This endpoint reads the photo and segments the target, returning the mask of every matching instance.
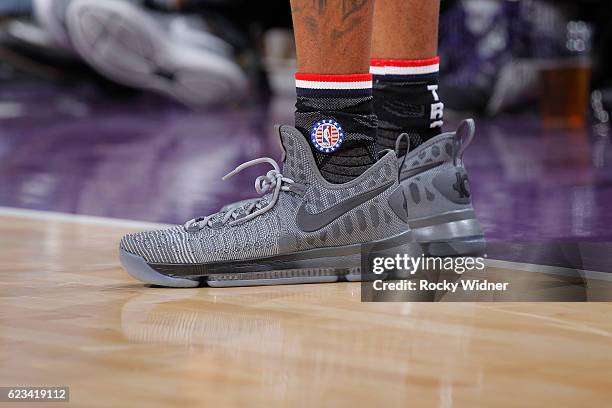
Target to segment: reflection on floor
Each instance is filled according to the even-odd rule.
[[[0,206],[6,206],[153,221],[176,223],[214,211],[230,201],[254,196],[253,179],[262,169],[255,169],[224,183],[219,179],[241,162],[264,155],[280,158],[280,146],[271,131],[273,123],[292,121],[292,100],[276,100],[267,106],[260,105],[194,114],[156,96],[143,94],[117,100],[84,85],[69,89],[49,85],[17,83],[3,87],[0,93]],[[480,120],[476,139],[466,154],[475,204],[490,241],[533,241],[554,239],[603,241],[612,239],[612,149],[608,138],[596,136],[589,130],[543,130],[535,118],[508,118]]]
[[[310,407],[315,406],[378,407],[433,406],[511,406],[607,406],[612,396],[612,330],[611,303],[360,303],[359,283],[300,285],[281,287],[169,289],[148,287],[131,279],[118,265],[116,244],[121,235],[133,229],[55,220],[0,217],[0,302],[1,384],[68,386],[73,407],[150,407],[221,406]],[[519,287],[555,292],[556,286],[538,287],[526,282],[527,274],[518,280]]]

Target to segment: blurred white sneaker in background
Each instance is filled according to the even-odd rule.
[[[33,0],[32,6],[35,19],[38,23],[47,33],[53,40],[55,44],[66,50],[73,50],[66,23],[66,11],[69,5],[72,0]]]
[[[72,0],[67,12],[67,24],[71,42],[82,58],[101,74],[123,85],[152,90],[168,95],[195,109],[238,101],[246,94],[248,86],[247,76],[234,59],[232,46],[207,30],[205,23],[200,18],[176,14],[159,13],[146,9],[137,1],[103,0]]]

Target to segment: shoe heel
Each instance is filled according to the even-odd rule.
[[[452,256],[475,255],[482,254],[486,247],[486,243],[482,229],[478,220],[474,218],[455,221],[413,229],[413,233],[415,237],[416,241],[420,243],[424,254],[428,256]]]

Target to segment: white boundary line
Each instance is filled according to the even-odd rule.
[[[151,229],[168,228],[170,224],[157,223],[133,220],[75,214],[47,211],[31,210],[0,206],[0,216],[34,219],[52,221],[71,222],[90,225],[99,225],[113,227],[125,227],[143,229]],[[491,267],[517,270],[519,271],[541,273],[568,276],[574,276],[578,273],[583,273],[586,278],[601,280],[612,281],[612,273],[576,269],[546,265],[525,263],[507,261],[492,259],[486,259],[485,264]]]
[[[169,227],[169,224],[157,223],[142,221],[104,217],[46,211],[23,209],[8,207],[0,207],[0,216],[33,219],[51,221],[71,222],[92,225],[99,225],[104,226],[136,228],[145,229],[156,229]]]

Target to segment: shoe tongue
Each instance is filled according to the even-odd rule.
[[[298,182],[305,182],[310,164],[309,156],[312,157],[312,151],[303,134],[297,129],[291,126],[284,125],[277,128],[283,150],[283,165],[282,174]]]

